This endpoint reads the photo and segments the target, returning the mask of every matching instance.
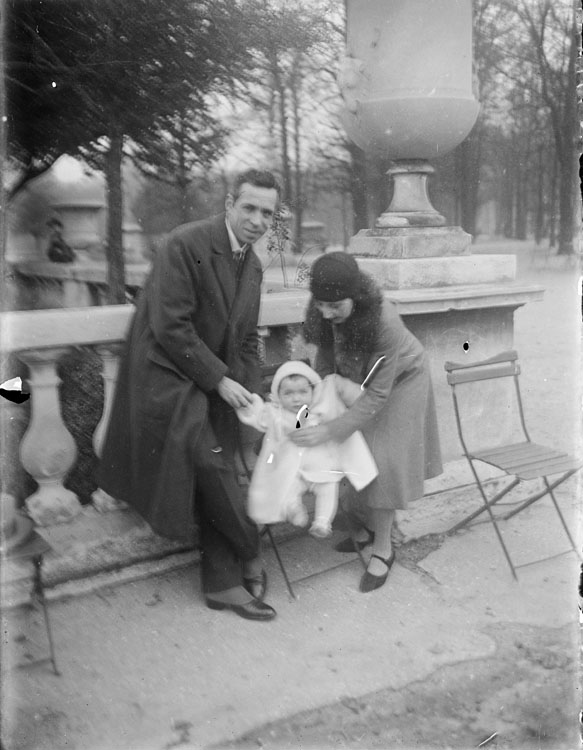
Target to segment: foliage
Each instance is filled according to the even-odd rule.
[[[103,408],[103,383],[101,375],[102,364],[99,355],[91,349],[80,349],[68,351],[59,362],[58,373],[61,379],[60,396],[64,423],[74,439],[78,450],[77,460],[65,481],[65,486],[77,494],[81,502],[86,503],[90,501],[92,492],[97,488],[96,475],[98,460],[93,450],[93,435],[101,417]]]
[[[199,118],[192,125],[209,127],[212,122],[204,96],[217,82],[229,77],[227,66],[229,52],[222,27],[225,13],[224,3],[178,2],[163,4],[155,0],[127,0],[123,3],[107,0],[54,0],[47,4],[35,0],[13,0],[7,4],[6,60],[9,155],[23,170],[22,179],[37,173],[63,153],[80,154],[93,166],[101,169],[112,125],[135,145],[128,154],[140,163],[168,144],[167,128],[177,113],[191,113],[195,107]],[[196,151],[197,137],[195,132],[187,144]]]
[[[575,178],[577,121],[575,107],[574,53],[576,46],[573,6],[569,0],[528,0],[475,0],[476,67],[482,105],[481,132],[483,152],[478,175],[495,186],[490,192],[498,196],[500,230],[504,235],[523,238],[532,231],[539,242],[547,231],[553,245],[555,217],[560,212],[559,252],[571,252],[574,231],[573,202],[576,198]]]
[[[237,24],[238,34],[231,34],[232,24],[242,12],[238,3],[225,0],[192,2],[181,0],[167,4],[154,0],[84,0],[53,0],[47,4],[35,0],[10,0],[7,5],[6,96],[9,116],[8,129],[9,158],[19,172],[11,187],[13,195],[30,179],[47,170],[62,153],[82,156],[92,166],[105,172],[108,184],[109,220],[107,243],[110,301],[123,301],[125,289],[122,246],[121,163],[124,154],[162,176],[174,171],[176,150],[183,156],[182,181],[197,159],[203,164],[223,136],[212,115],[209,94],[232,84],[234,76],[244,73],[248,54],[240,32],[242,24]]]
[[[295,214],[295,241],[311,187],[351,194],[357,230],[387,205],[383,164],[373,163],[345,138],[338,116],[341,103],[335,77],[344,47],[344,9],[341,0],[175,0],[168,4],[153,0],[51,0],[7,0],[5,17],[8,150],[11,165],[19,168],[11,186],[13,191],[52,164],[63,152],[82,157],[106,172],[116,230],[108,235],[108,252],[120,271],[121,191],[117,174],[121,158],[131,158],[147,176],[172,187],[166,192],[176,204],[173,223],[192,219],[199,181],[249,121],[256,128],[250,150],[268,164],[279,165],[288,204]],[[432,192],[451,207],[451,218],[474,233],[478,206],[492,197],[497,204],[499,230],[510,236],[556,234],[560,204],[562,252],[571,248],[576,180],[577,124],[574,77],[577,37],[571,0],[474,0],[474,46],[476,87],[482,110],[473,134],[451,155],[439,161]]]
[[[295,225],[294,238],[299,252],[301,240],[300,229],[305,200],[302,182],[305,166],[316,144],[314,133],[326,133],[331,130],[330,113],[325,105],[330,96],[330,89],[338,101],[334,61],[340,52],[341,37],[333,30],[331,4],[322,1],[311,4],[297,0],[282,3],[266,0],[254,0],[249,4],[256,14],[256,36],[253,42],[253,73],[246,91],[254,107],[263,117],[272,151],[277,153],[283,179],[284,198],[293,212]]]

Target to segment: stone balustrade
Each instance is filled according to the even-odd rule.
[[[3,355],[16,355],[29,369],[28,383],[31,394],[31,418],[20,447],[21,464],[38,484],[38,489],[25,500],[26,509],[36,525],[47,526],[70,520],[81,511],[81,505],[74,493],[64,487],[64,481],[76,458],[75,442],[63,421],[59,394],[58,359],[71,347],[91,347],[101,356],[104,385],[103,414],[93,436],[94,451],[99,454],[111,408],[120,349],[134,309],[132,305],[7,312],[0,315],[0,338]],[[478,356],[488,356],[494,351],[511,345],[512,313],[518,306],[542,296],[541,288],[516,284],[496,285],[481,284],[470,287],[449,287],[414,290],[393,290],[385,294],[397,303],[405,321],[426,347],[432,361],[445,458],[449,459],[459,454],[453,430],[447,426],[451,406],[443,374],[443,360],[462,354],[462,343],[471,341],[473,353]],[[308,297],[307,290],[295,289],[263,294],[260,327],[263,360],[268,364],[311,354],[299,334]],[[97,491],[93,501],[104,508],[116,507],[116,501]],[[463,326],[457,317],[463,314]]]
[[[93,449],[98,457],[111,410],[121,348],[134,309],[132,305],[9,312],[0,315],[0,332],[3,355],[15,354],[29,369],[28,385],[31,395],[31,414],[29,424],[20,446],[20,458],[22,465],[38,484],[38,489],[25,500],[26,511],[37,526],[48,526],[68,521],[81,512],[82,507],[76,495],[64,486],[64,482],[76,459],[77,451],[74,439],[63,421],[59,388],[61,381],[57,373],[59,359],[72,347],[92,347],[101,357],[104,386],[103,413],[93,435]],[[281,301],[282,294],[265,295],[260,329],[263,359],[268,364],[291,356],[306,357],[306,351],[296,329],[302,318],[307,298],[306,292],[284,293],[285,305]],[[94,495],[94,503],[101,511],[120,507],[119,502],[99,490]]]

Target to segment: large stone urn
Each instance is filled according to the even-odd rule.
[[[470,235],[457,226],[447,226],[446,219],[433,208],[427,193],[427,178],[434,170],[429,162],[458,146],[471,131],[480,110],[472,89],[472,0],[347,0],[347,54],[338,77],[345,104],[343,120],[347,133],[372,158],[390,159],[388,178],[393,180],[392,202],[371,227],[351,238],[349,251],[356,255],[361,268],[376,278],[391,299],[396,300],[406,323],[427,348],[432,366],[445,460],[461,455],[443,365],[446,360],[479,359],[513,346],[513,311],[529,299],[541,298],[540,289],[515,284],[516,260],[514,255],[472,255]],[[492,414],[492,434],[478,436],[487,441],[504,439],[506,416]],[[492,408],[492,404],[476,404],[476,408]]]
[[[428,3],[424,0],[349,0],[347,7],[347,56],[339,79],[346,106],[343,116],[345,129],[353,141],[370,154],[390,158],[395,162],[388,172],[395,179],[391,207],[377,220],[377,226],[422,225],[444,225],[446,220],[434,210],[427,197],[426,180],[432,169],[427,160],[444,155],[464,140],[478,117],[479,105],[472,92],[472,17],[471,0],[442,0]]]

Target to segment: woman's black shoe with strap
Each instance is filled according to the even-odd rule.
[[[390,570],[395,560],[395,551],[393,550],[389,558],[386,559],[374,554],[370,556],[376,558],[382,562],[387,566],[387,570],[383,575],[379,576],[374,575],[366,571],[363,575],[360,582],[360,591],[366,593],[381,587],[385,582],[388,576]]]

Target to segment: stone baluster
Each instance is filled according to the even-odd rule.
[[[20,447],[21,466],[35,479],[39,486],[38,490],[28,497],[25,502],[28,513],[37,526],[47,526],[69,521],[82,511],[82,507],[75,493],[64,487],[63,480],[76,460],[77,450],[74,439],[64,424],[61,412],[58,387],[61,381],[56,372],[56,368],[59,357],[66,352],[67,348],[50,348],[41,350],[29,350],[18,355],[29,368],[30,374],[29,383],[31,395],[31,420]]]
[[[109,422],[113,401],[113,396],[119,368],[119,354],[121,350],[121,345],[111,345],[105,346],[95,347],[102,360],[103,366],[102,376],[104,383],[104,400],[102,416],[95,430],[93,437],[93,447],[96,455],[100,457],[101,451],[106,429]]]
[[[100,457],[107,427],[110,419],[119,366],[119,356],[122,346],[118,344],[96,347],[104,365],[102,375],[104,383],[104,402],[102,415],[93,435],[93,447],[96,455]],[[102,489],[100,487],[92,493],[92,501],[95,508],[100,512],[125,509],[127,504],[111,496]]]

